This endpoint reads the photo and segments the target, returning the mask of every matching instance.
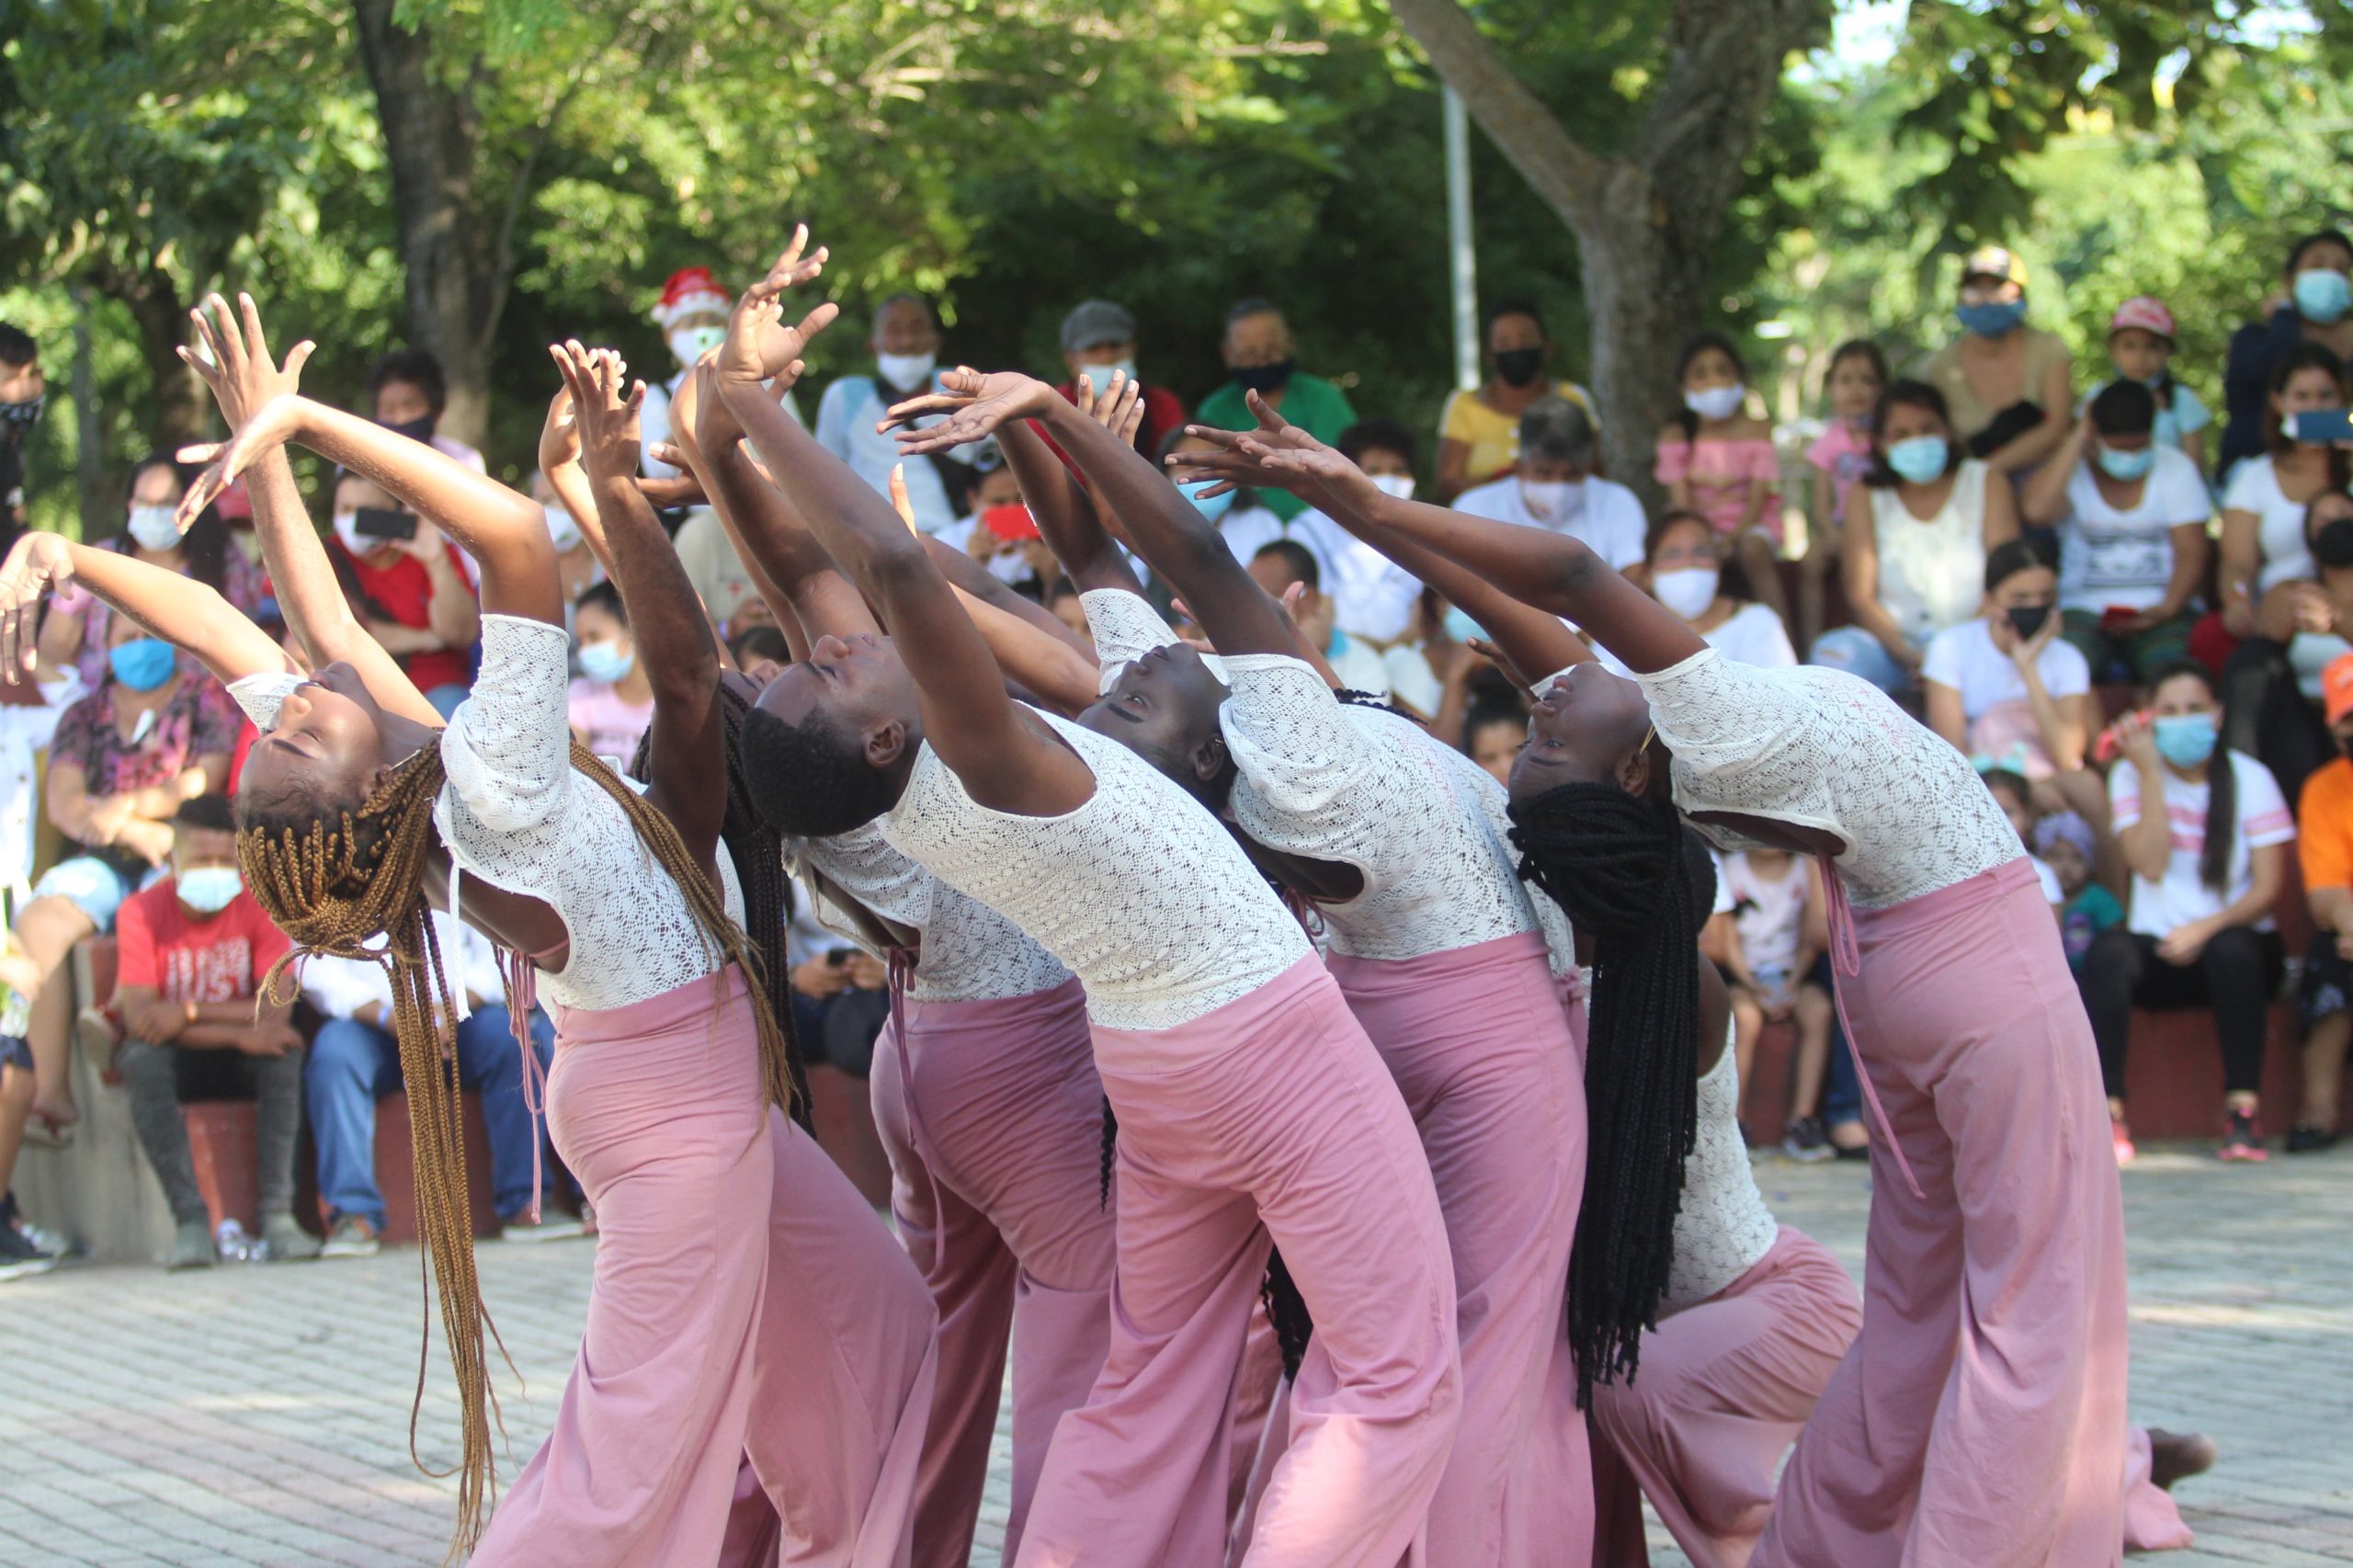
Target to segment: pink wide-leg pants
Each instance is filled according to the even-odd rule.
[[[1397,1089],[1327,971],[1311,956],[1256,991],[1173,1030],[1095,1029],[1097,1069],[1120,1119],[1117,1265],[1108,1358],[1087,1405],[1064,1416],[1048,1452],[1017,1568],[1213,1568],[1222,1561],[1231,1471],[1231,1432],[1246,1337],[1270,1243],[1279,1244],[1317,1325],[1290,1401],[1290,1442],[1261,1502],[1246,1562],[1253,1568],[1392,1568],[1419,1552],[1427,1510],[1454,1438],[1461,1398],[1452,1265],[1429,1170]]]
[[[1074,979],[1047,993],[1000,1001],[908,1001],[878,1043],[870,1083],[876,1119],[894,1172],[892,1203],[903,1244],[927,1282],[938,1313],[940,1366],[917,1493],[915,1568],[962,1568],[969,1556],[1002,1394],[1010,1337],[1012,1363],[1012,1487],[1004,1555],[1016,1555],[1046,1449],[1061,1415],[1086,1402],[1108,1351],[1115,1222],[1101,1192],[1102,1096],[1081,983]]]
[[[1797,1442],[1755,1560],[1773,1567],[2094,1568],[2120,1560],[2127,1342],[2120,1199],[2090,1029],[2031,869],[2023,858],[1928,895],[1850,917],[1860,974],[1841,971],[1839,986],[1854,1041],[1920,1193],[1915,1194],[1884,1138],[1874,1141],[1863,1328]]]
[[[1582,1421],[1574,1420],[1574,1386],[1547,1376],[1555,1355],[1565,1357],[1565,1288],[1586,1168],[1586,1105],[1581,1055],[1539,935],[1529,933],[1407,960],[1375,960],[1333,955],[1327,965],[1399,1086],[1421,1139],[1446,1224],[1457,1289],[1463,1416],[1447,1469],[1431,1505],[1427,1555],[1435,1568],[1488,1568],[1506,1560],[1506,1542],[1546,1542],[1548,1563],[1577,1568],[1592,1531],[1592,1484]]]

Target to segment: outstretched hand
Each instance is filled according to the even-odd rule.
[[[1104,390],[1098,396],[1090,379],[1081,375],[1074,387],[1075,406],[1131,447],[1145,413],[1142,396],[1142,381],[1128,376],[1123,369],[1115,369]]]
[[[557,470],[577,464],[581,459],[581,449],[571,387],[568,380],[558,390],[551,400],[538,445],[538,463],[542,472],[551,474]],[[558,353],[551,346],[551,354]]]
[[[633,481],[641,456],[640,412],[647,391],[642,381],[628,381],[625,363],[610,349],[589,350],[574,339],[550,349],[571,393],[583,467],[592,480],[600,483]]]
[[[256,303],[248,293],[239,293],[237,316],[233,317],[228,301],[216,292],[189,312],[205,352],[199,354],[182,345],[175,352],[206,382],[233,432],[244,424],[262,406],[278,395],[299,395],[299,371],[316,347],[313,340],[301,340],[288,352],[282,368],[272,360]]]
[[[802,357],[810,342],[838,317],[838,307],[829,301],[820,303],[791,326],[784,325],[781,296],[789,290],[819,277],[829,254],[824,247],[804,256],[808,232],[805,224],[796,226],[791,241],[762,279],[747,290],[731,313],[728,335],[715,357],[715,372],[720,381],[774,381],[773,392],[780,399],[806,369]]]
[[[1256,430],[1234,432],[1197,425],[1188,426],[1188,435],[1212,442],[1215,451],[1172,454],[1165,462],[1180,480],[1213,479],[1221,483],[1203,494],[1211,496],[1239,485],[1284,490],[1327,510],[1365,511],[1379,501],[1381,493],[1352,460],[1300,427],[1287,423],[1254,392],[1247,394],[1248,405],[1260,423]]]
[[[910,398],[891,408],[877,430],[895,433],[902,455],[911,457],[941,451],[985,438],[1010,420],[1039,417],[1062,399],[1051,386],[1024,373],[1009,371],[983,373],[965,366],[940,375],[941,391]],[[929,427],[917,427],[911,422],[937,413],[949,417]]]
[[[0,677],[16,686],[38,665],[37,633],[40,622],[39,608],[44,596],[64,591],[74,582],[74,571],[66,540],[54,533],[32,532],[21,537],[0,569]]]

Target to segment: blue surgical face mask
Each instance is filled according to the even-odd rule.
[[[1136,380],[1136,369],[1132,356],[1109,364],[1085,364],[1080,367],[1081,373],[1089,384],[1095,396],[1100,397],[1109,391],[1112,378],[1115,372],[1122,372],[1131,382]]]
[[[1467,612],[1459,607],[1449,605],[1443,617],[1443,624],[1447,635],[1457,643],[1467,643],[1473,639],[1483,638],[1485,634],[1479,623]]]
[[[608,640],[581,645],[579,659],[583,673],[590,680],[608,685],[617,684],[630,674],[634,665],[633,651],[623,651],[616,642]]]
[[[2331,324],[2343,317],[2353,305],[2353,283],[2345,272],[2315,267],[2297,273],[2292,281],[2292,299],[2300,317],[2320,324]]]
[[[1972,333],[1989,337],[2001,335],[2018,325],[2026,313],[2026,301],[2021,298],[2016,301],[1962,304],[1957,307],[1956,314],[1961,325]]]
[[[175,879],[177,897],[188,907],[209,915],[221,912],[244,891],[240,870],[235,866],[208,866],[179,872]]]
[[[2209,712],[2158,716],[2153,722],[2153,740],[2159,754],[2169,765],[2187,769],[2204,764],[2211,757],[2216,746],[2218,732],[2215,714]]]
[[[113,677],[121,685],[135,692],[153,691],[165,683],[175,672],[176,652],[170,643],[154,638],[141,638],[114,646],[108,654]]]
[[[2102,446],[2097,449],[2097,460],[2100,468],[2110,477],[2120,481],[2130,482],[2143,478],[2151,472],[2156,460],[2156,450],[2154,443],[2149,447],[2135,450],[2121,450]]]
[[[1204,496],[1202,492],[1222,482],[1212,479],[1186,482],[1177,485],[1205,519],[1214,524],[1225,515],[1232,506],[1234,493],[1230,490],[1213,496]]]
[[[1896,442],[1887,449],[1887,460],[1890,468],[1903,480],[1915,483],[1927,483],[1942,476],[1948,469],[1949,448],[1945,437],[1921,436]]]

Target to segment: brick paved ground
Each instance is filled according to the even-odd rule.
[[[193,1277],[128,1268],[74,1268],[0,1289],[11,1350],[0,1406],[0,1565],[84,1565],[419,1564],[439,1562],[449,1510],[445,1491],[411,1466],[404,1441],[420,1327],[417,1254],[404,1249],[370,1261],[221,1270]],[[2353,1563],[2353,1455],[2344,1433],[2353,1383],[2353,1153],[2234,1170],[2186,1153],[2148,1154],[2125,1180],[2131,1244],[2135,1417],[2149,1424],[2209,1430],[2222,1443],[2223,1465],[2182,1490],[2199,1548],[2160,1560],[2175,1565]],[[484,1287],[525,1385],[504,1384],[513,1472],[544,1432],[577,1338],[591,1249],[579,1243],[483,1250]],[[1859,1270],[1864,1204],[1857,1171],[1773,1163],[1759,1168],[1769,1202]],[[448,1405],[427,1401],[421,1445],[429,1459],[449,1455]],[[994,1563],[1005,1480],[999,1471],[975,1562]],[[1683,1562],[1660,1539],[1659,1564]]]

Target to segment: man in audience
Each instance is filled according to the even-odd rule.
[[[917,294],[902,293],[884,300],[873,314],[870,340],[877,366],[872,375],[847,375],[827,387],[820,402],[814,437],[856,472],[879,494],[888,496],[891,470],[904,464],[905,486],[917,529],[935,534],[957,519],[970,479],[962,462],[943,455],[903,460],[895,438],[876,429],[890,407],[904,399],[939,390],[937,375],[940,332],[929,304]],[[938,420],[935,415],[916,423],[926,426]]]
[[[252,1097],[257,1104],[256,1152],[260,1239],[271,1259],[313,1258],[320,1245],[293,1218],[294,1162],[301,1113],[304,1044],[286,1006],[255,1001],[263,978],[290,945],[244,888],[237,863],[234,824],[227,797],[210,793],[181,803],[173,820],[170,875],[124,900],[117,915],[118,965],[114,1005],[125,1037],[117,1057],[142,1149],[162,1184],[176,1223],[169,1268],[206,1268],[217,1261],[210,1216],[198,1183],[181,1105],[190,1101]],[[92,1010],[85,1013],[85,1042],[104,1046]]]
[[[23,446],[45,405],[45,383],[35,340],[17,327],[0,321],[0,553],[9,549],[25,528]]]
[[[1629,488],[1596,475],[1597,435],[1591,417],[1579,404],[1550,395],[1530,404],[1520,418],[1518,460],[1511,474],[1463,493],[1454,503],[1456,509],[1493,520],[1544,528],[1580,540],[1612,567],[1623,571],[1641,562],[1645,556],[1646,519],[1639,498]]]
[[[1057,390],[1074,403],[1079,381],[1090,381],[1098,395],[1108,388],[1114,370],[1123,370],[1131,380],[1140,380],[1136,363],[1136,325],[1130,312],[1110,301],[1092,300],[1076,306],[1064,318],[1059,335],[1068,378]],[[1142,419],[1135,437],[1136,449],[1148,455],[1158,453],[1170,434],[1186,423],[1183,404],[1176,393],[1157,385],[1142,382]]]
[[[1236,431],[1255,428],[1257,421],[1248,409],[1245,393],[1255,391],[1289,423],[1305,429],[1318,440],[1334,445],[1358,417],[1346,394],[1333,381],[1296,369],[1290,332],[1279,309],[1268,300],[1255,297],[1239,301],[1228,313],[1221,350],[1231,379],[1202,400],[1195,416],[1199,424]],[[1286,521],[1305,508],[1306,503],[1284,491],[1268,491],[1261,502]]]
[[[2297,1120],[2285,1144],[2290,1154],[2328,1150],[2337,1139],[2338,1091],[2349,1042],[2353,1042],[2353,653],[2331,661],[2323,673],[2325,720],[2341,752],[2307,779],[2298,803],[2298,847],[2308,903],[2316,930],[2302,972],[2299,1000],[2304,1028],[2303,1087]]]
[[[324,1256],[370,1256],[379,1250],[387,1215],[375,1171],[376,1102],[404,1087],[404,1074],[392,1028],[392,994],[385,971],[370,961],[315,957],[305,961],[302,992],[324,1017],[314,1036],[304,1085],[318,1156],[318,1187],[331,1219]],[[437,911],[432,925],[452,988],[468,1012],[456,1029],[457,1073],[460,1087],[476,1091],[490,1149],[493,1201],[507,1241],[551,1240],[582,1234],[582,1223],[552,1211],[532,1219],[536,1146],[542,1134],[525,1095],[523,1063],[506,1007],[497,961],[486,937]],[[534,1009],[529,1029],[542,1080],[551,1054],[553,1029],[544,1014]]]

